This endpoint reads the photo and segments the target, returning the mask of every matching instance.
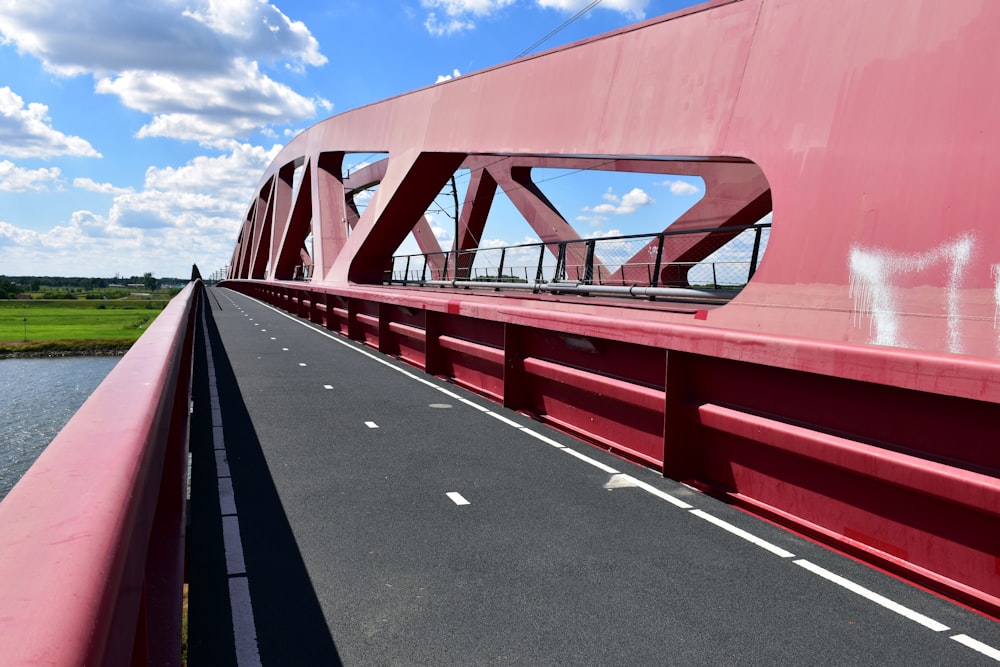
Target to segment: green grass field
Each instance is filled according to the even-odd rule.
[[[30,301],[0,301],[0,352],[63,350],[75,350],[79,351],[120,348],[126,348],[136,340],[165,306],[166,301],[49,301],[34,300]]]

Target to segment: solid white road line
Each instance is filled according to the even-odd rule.
[[[238,667],[260,667],[261,663],[250,595],[248,579],[244,576],[229,578],[230,597],[233,615],[233,629],[237,663]]]
[[[237,516],[223,516],[222,520],[225,556],[226,560],[227,574],[230,576],[241,574],[246,575],[246,569],[239,525],[239,521]]]
[[[672,504],[682,509],[690,509],[692,506],[684,501],[677,498],[666,492],[636,478],[630,475],[624,475],[636,486],[655,496]]]
[[[996,661],[1000,662],[1000,650],[972,638],[963,634],[957,634],[950,638],[965,646],[974,650]]]
[[[717,526],[739,537],[782,558],[793,558],[794,554],[750,533],[732,524],[705,512],[699,509],[693,509],[690,513]]]
[[[371,421],[364,421],[365,425],[370,429],[375,429],[379,428],[377,424],[375,422]]]
[[[803,559],[792,562],[811,572],[867,599],[906,618],[937,632],[947,631],[949,627],[937,621],[904,606],[854,582],[833,573],[828,570]]]

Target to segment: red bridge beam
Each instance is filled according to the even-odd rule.
[[[185,490],[191,368],[196,308],[202,286],[194,281],[172,300],[0,504],[0,662],[7,664],[86,665],[171,664],[180,663]]]

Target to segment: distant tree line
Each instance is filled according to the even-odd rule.
[[[101,278],[39,276],[0,276],[0,299],[12,299],[21,293],[53,290],[68,293],[72,291],[81,292],[116,287],[139,286],[149,291],[157,289],[160,284],[184,284],[189,282],[185,279],[171,278],[156,278],[148,272],[141,276]]]

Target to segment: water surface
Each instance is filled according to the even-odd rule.
[[[121,358],[120,357],[75,357],[0,360],[0,500],[4,497],[76,411]]]

